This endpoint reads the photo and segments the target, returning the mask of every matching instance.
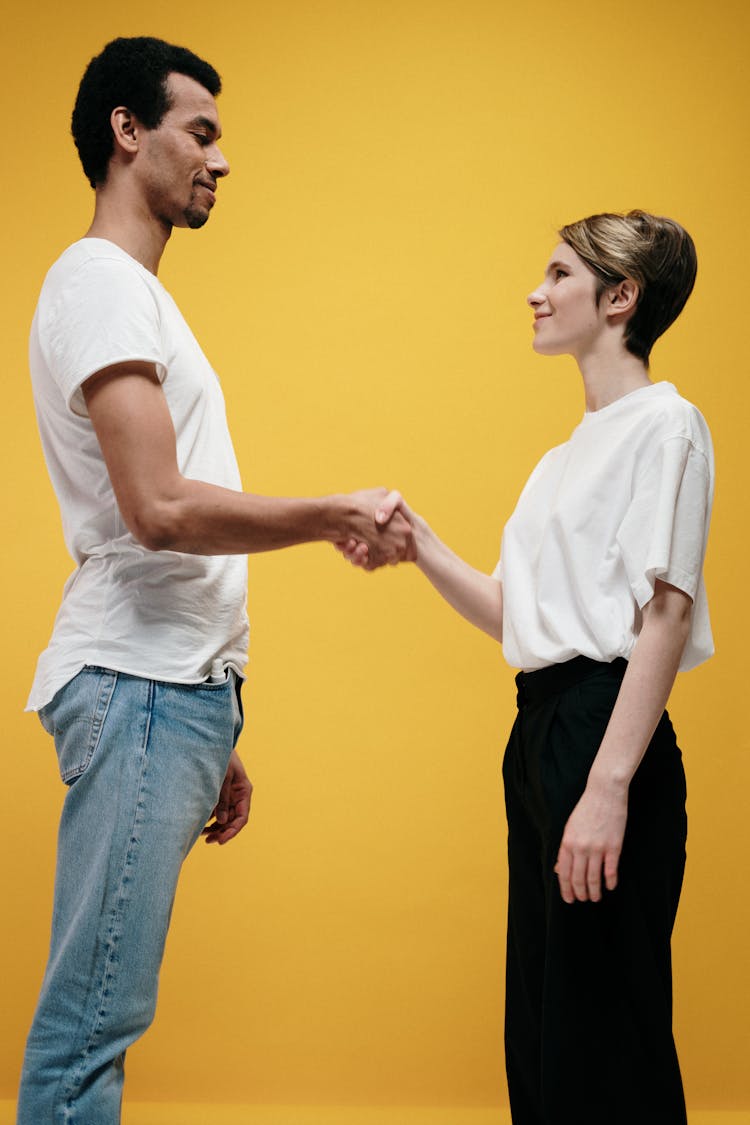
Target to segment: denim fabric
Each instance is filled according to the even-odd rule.
[[[85,667],[39,714],[44,727],[54,736],[61,776],[68,786],[60,824],[50,956],[27,1045],[18,1106],[18,1125],[116,1125],[120,1117],[125,1050],[144,1032],[154,1017],[159,972],[180,867],[215,805],[230,755],[242,725],[239,685],[232,671],[223,683],[187,685],[151,681],[101,668]]]

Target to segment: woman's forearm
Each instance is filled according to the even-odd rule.
[[[446,546],[422,518],[409,513],[412,520],[417,553],[417,565],[440,594],[453,608],[470,622],[498,641],[502,640],[502,586],[498,580],[472,567]]]
[[[690,628],[691,601],[683,592],[657,581],[653,599],[644,607],[642,628],[628,664],[609,723],[589,773],[585,790],[566,824],[555,868],[559,879],[561,895],[566,902],[600,900],[602,892],[602,875],[607,889],[612,890],[617,886],[619,860],[627,821],[629,785],[652,737],[667,702]]]
[[[643,756],[666,705],[673,685],[690,628],[691,601],[683,592],[657,581],[654,597],[644,609],[642,628],[629,662],[608,727],[592,767],[590,778],[593,783],[627,787]]]

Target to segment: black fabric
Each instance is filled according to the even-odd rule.
[[[672,1005],[670,940],[684,873],[686,832],[685,781],[680,752],[666,711],[630,785],[628,818],[616,888],[597,903],[564,903],[553,870],[565,824],[583,791],[618,693],[627,662],[601,664],[579,657],[565,664],[518,675],[519,709],[503,762],[508,822],[509,886],[506,1015],[506,1057],[513,1123],[521,1125],[686,1125],[686,1115],[679,1067],[671,1029]]]

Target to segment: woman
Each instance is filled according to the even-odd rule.
[[[587,413],[568,441],[547,453],[533,472],[504,531],[500,562],[491,577],[477,571],[455,555],[395,492],[377,517],[384,524],[399,509],[413,524],[418,566],[446,600],[467,619],[502,642],[507,661],[518,669],[518,711],[503,765],[509,832],[509,898],[506,1009],[506,1057],[513,1120],[516,1125],[681,1125],[687,1118],[672,1030],[670,941],[685,862],[685,783],[680,754],[665,707],[678,668],[691,668],[712,654],[712,640],[701,573],[714,486],[711,438],[701,414],[668,383],[651,383],[648,360],[653,343],[678,316],[693,287],[697,262],[691,237],[674,221],[635,211],[626,215],[600,214],[564,227],[540,285],[527,299],[534,315],[534,349],[542,355],[572,354],[582,374]],[[351,541],[341,547],[354,564],[368,566],[366,548]]]

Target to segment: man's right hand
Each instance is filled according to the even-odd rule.
[[[411,524],[401,510],[389,512],[388,519],[384,521],[380,514],[396,494],[383,488],[355,492],[346,498],[352,503],[352,509],[346,515],[347,534],[342,536],[335,545],[343,551],[349,545],[356,545],[357,564],[368,570],[373,570],[388,564],[392,565],[405,561],[416,561],[416,551]]]

